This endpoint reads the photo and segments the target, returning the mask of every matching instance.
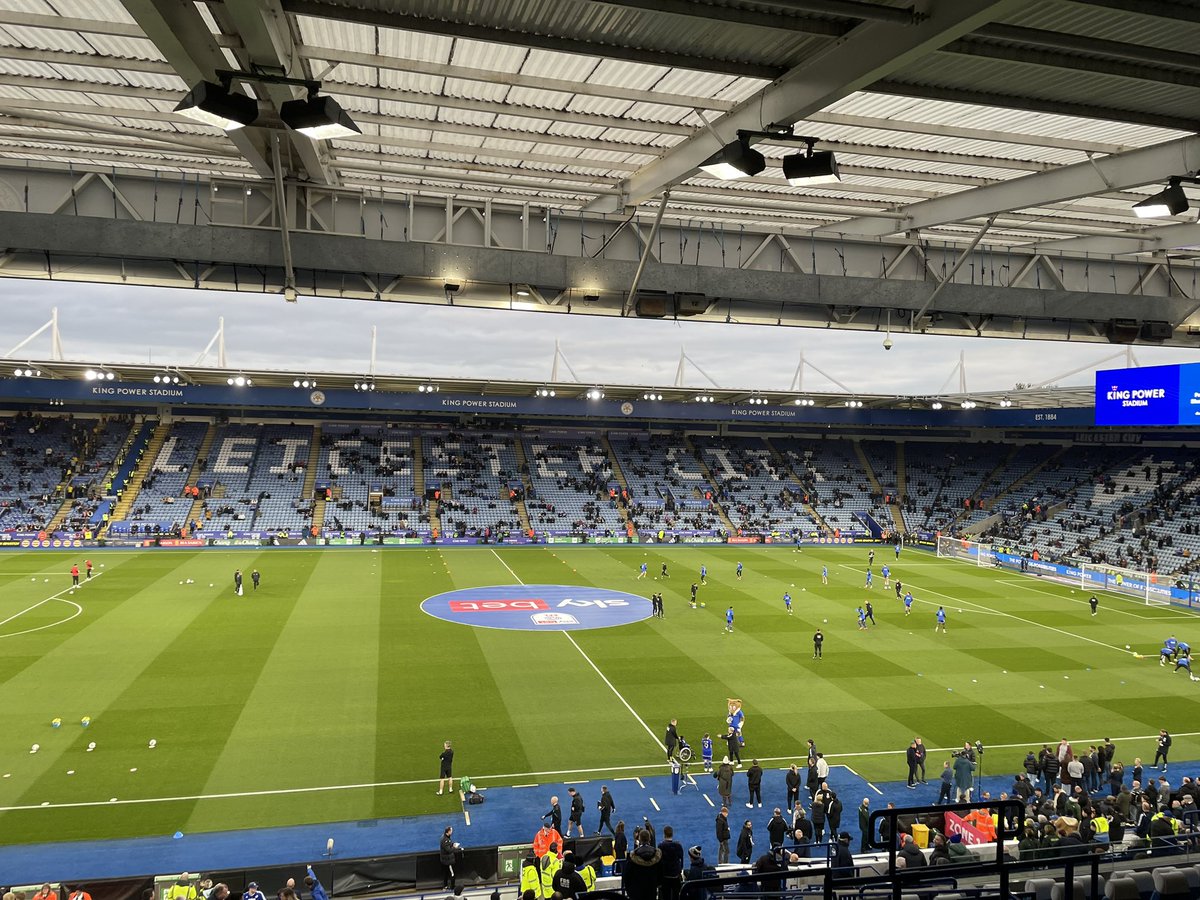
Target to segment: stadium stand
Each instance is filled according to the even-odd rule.
[[[530,486],[525,503],[531,525],[538,532],[562,530],[580,532],[624,533],[625,526],[615,495],[619,493],[611,463],[596,433],[574,433],[527,434],[521,438]]]
[[[701,452],[716,489],[715,493],[736,529],[747,532],[777,532],[790,534],[796,531],[811,531],[816,525],[803,506],[804,491],[800,483],[787,472],[771,448],[760,438],[724,437],[696,437],[694,442]]]
[[[183,489],[194,465],[204,437],[208,429],[207,422],[179,421],[173,423],[167,437],[151,465],[149,473],[142,482],[133,506],[123,522],[114,524],[111,529],[117,532],[171,532],[186,524],[186,519],[191,507],[191,501],[183,497]]]
[[[417,496],[413,436],[410,431],[374,425],[331,424],[323,426],[320,442],[320,453],[315,481],[317,490],[328,488],[330,499],[325,508],[324,527],[339,531],[403,531],[426,535],[430,530],[429,517],[424,512],[424,501]]]
[[[312,431],[309,426],[230,424],[223,427],[217,436],[200,480],[201,489],[207,492],[204,527],[209,530],[233,530],[307,528],[311,523],[311,500],[301,496]]]
[[[98,482],[112,463],[128,432],[128,423],[116,420],[78,419],[29,415],[19,415],[0,420],[0,477],[4,498],[0,503],[0,528],[7,530],[41,530],[50,523],[61,506],[70,480],[70,490],[83,499],[79,512],[86,520],[94,509],[92,505],[102,487]]]
[[[425,431],[421,433],[424,475],[426,487],[434,486],[441,491],[439,514],[443,532],[447,535],[488,537],[517,530],[522,526],[516,501],[510,498],[510,491],[523,490],[513,436],[509,434],[456,430],[452,431]]]
[[[866,533],[870,530],[863,517],[870,516],[881,530],[890,528],[890,517],[883,507],[882,496],[874,494],[851,441],[838,439],[809,441],[793,438],[771,439],[789,467],[809,488],[810,503],[830,528],[845,534]]]
[[[721,523],[712,508],[711,498],[713,487],[706,478],[696,452],[689,451],[681,435],[618,433],[609,434],[609,441],[628,485],[630,513],[631,519],[638,530],[654,532],[673,529],[711,531],[721,529]]]

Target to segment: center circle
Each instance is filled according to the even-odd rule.
[[[430,616],[454,623],[486,628],[535,631],[568,631],[614,627],[648,619],[652,613],[651,600],[634,594],[588,586],[547,584],[497,585],[461,589],[431,596],[422,602],[421,610]]]

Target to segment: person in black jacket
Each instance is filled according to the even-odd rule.
[[[608,790],[607,786],[602,786],[600,799],[598,802],[598,808],[600,812],[600,820],[598,828],[595,834],[600,835],[606,826],[612,835],[614,833],[611,821],[611,814],[616,811],[615,803],[610,792]]]
[[[573,827],[577,827],[580,839],[585,836],[581,821],[585,806],[582,796],[578,793],[574,787],[569,787],[568,792],[571,798],[567,829],[563,837],[569,838]]]
[[[833,855],[831,863],[834,875],[843,877],[853,875],[855,864],[854,858],[849,849],[851,835],[846,832],[841,832],[834,846]]]
[[[628,853],[628,839],[623,821],[618,821],[613,838],[613,853],[615,860],[615,867],[614,874],[622,874]]]
[[[681,844],[674,840],[672,826],[666,824],[663,828],[663,839],[660,843],[658,848],[661,854],[661,880],[659,894],[659,900],[677,900],[681,891],[684,862],[684,850]]]
[[[566,900],[573,900],[579,895],[587,892],[587,884],[577,870],[574,855],[571,851],[565,851],[563,857],[561,865],[552,880],[554,891],[561,895]]]
[[[793,763],[785,775],[785,783],[787,790],[787,801],[786,808],[790,810],[794,808],[799,800],[799,792],[801,781],[797,766]]]
[[[826,824],[827,814],[824,799],[818,794],[813,800],[811,808],[811,819],[814,831],[813,840],[818,843],[824,841],[824,832]]]
[[[562,812],[559,803],[559,798],[556,796],[551,796],[551,807],[542,817],[544,821],[549,820],[550,826],[561,834]]]
[[[455,879],[454,864],[457,852],[461,846],[453,840],[453,826],[446,826],[439,847],[439,862],[443,871],[443,888],[450,890],[455,889]]]
[[[916,844],[911,835],[905,835],[903,839],[903,844],[901,848],[898,852],[898,858],[905,860],[905,867],[910,869],[928,866],[927,860],[920,848]]]
[[[782,848],[788,831],[788,822],[783,818],[781,809],[777,806],[773,812],[772,818],[768,821],[767,832],[772,850]]]
[[[756,801],[759,808],[763,808],[761,787],[763,775],[763,771],[757,759],[753,759],[750,767],[747,771],[747,779],[749,794],[749,802],[745,805],[751,809]]]
[[[740,862],[744,865],[748,865],[753,857],[753,853],[754,843],[752,829],[752,821],[746,820],[740,832],[736,847],[736,852]]]
[[[666,757],[668,761],[672,759],[679,741],[677,729],[677,719],[671,719],[666,729],[664,742],[666,750]]]
[[[731,839],[731,831],[728,820],[728,808],[722,806],[715,820],[715,835],[718,845],[717,865],[727,864],[729,860],[729,843]]]
[[[628,900],[656,900],[661,880],[662,854],[653,844],[648,832],[640,829],[636,836],[636,848],[629,854],[622,876],[622,889]]]
[[[906,760],[908,768],[907,781],[907,785],[908,789],[915,789],[917,778],[917,754],[916,741],[912,740],[906,751]]]
[[[1161,757],[1162,764],[1161,768],[1164,773],[1167,769],[1169,751],[1172,743],[1172,738],[1166,730],[1162,729],[1157,739],[1156,746],[1156,753],[1152,766],[1157,768]]]

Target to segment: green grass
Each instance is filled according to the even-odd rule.
[[[1097,619],[1069,588],[906,551],[897,565],[886,548],[879,550],[920,601],[906,620],[892,590],[861,588],[866,548],[583,548],[492,549],[101,553],[94,557],[102,574],[78,592],[47,600],[70,583],[66,571],[79,555],[30,552],[0,555],[0,644],[0,827],[13,842],[163,834],[445,811],[431,789],[442,740],[456,741],[456,772],[490,785],[527,782],[527,773],[658,765],[662,752],[613,689],[658,736],[671,716],[691,742],[722,727],[727,696],[745,700],[747,743],[759,758],[793,759],[811,736],[828,755],[868,754],[844,760],[868,778],[894,778],[900,769],[895,755],[917,733],[935,748],[977,739],[996,745],[1115,737],[1120,758],[1153,757],[1153,735],[1162,726],[1186,732],[1195,720],[1200,686],[1159,667],[1154,656],[1167,633],[1197,641],[1196,616],[1106,595]],[[514,581],[592,585],[638,592],[665,590],[667,618],[571,635],[490,630],[447,623],[422,614],[420,601],[442,591]],[[236,567],[263,571],[263,589],[234,599],[230,577]],[[704,610],[687,609],[687,590],[702,561],[710,568]],[[852,608],[870,596],[879,627],[859,633]],[[666,583],[634,580],[643,559],[654,573],[667,560],[675,577]],[[1200,758],[1198,738],[1179,735],[1172,753],[1176,759]],[[992,766],[1016,770],[1024,750],[995,748]],[[826,618],[825,659],[811,660],[811,633]],[[933,611],[940,602],[950,611],[949,635],[933,634]],[[794,582],[795,615],[786,616],[780,596]],[[725,605],[736,607],[737,631],[723,633]],[[738,559],[747,565],[743,582],[733,578]],[[830,585],[819,583],[822,563],[830,566]],[[126,800],[177,798],[143,805]]]

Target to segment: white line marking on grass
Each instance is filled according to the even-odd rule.
[[[666,747],[650,728],[588,655],[579,645],[568,631],[562,631],[564,635],[580,654],[583,658],[599,676],[619,700],[649,735],[656,745],[666,754]],[[493,548],[491,552],[519,584],[525,584]]]
[[[1127,650],[1119,646],[1110,644],[1068,631],[1043,624],[1014,614],[993,609],[977,603],[959,598],[930,589],[924,589],[925,593],[932,594],[962,605],[972,607],[974,612],[987,613],[1013,619],[1024,623],[1122,653],[1128,655],[1134,655],[1134,651]],[[843,564],[844,568],[855,568]],[[929,601],[917,601],[919,602],[932,603]]]
[[[1196,616],[1192,614],[1166,615],[1147,615],[1106,605],[1105,611],[1129,616],[1146,621],[1196,620]],[[1032,586],[1024,581],[1015,579],[1011,580],[1002,580],[996,583],[1018,587],[1026,591],[1037,593],[1079,604],[1090,605],[1088,600],[1075,599],[1065,596],[1061,593]],[[1145,607],[1144,601],[1137,601],[1127,597],[1105,594],[1119,600]],[[1089,592],[1084,588],[1085,593]]]
[[[649,800],[651,804],[656,812],[660,812],[661,810],[659,806],[652,796]]]
[[[875,791],[878,794],[882,796],[883,792],[877,788],[873,783],[867,782],[868,787]]]
[[[715,807],[715,805],[711,799],[707,794],[702,794],[703,797],[710,807]]]
[[[62,595],[70,593],[77,589],[82,589],[85,582],[81,582],[80,586],[70,586],[0,621],[0,627],[45,604],[54,601],[65,603],[75,607],[75,612],[66,618],[52,623],[17,632],[0,634],[0,638],[9,638],[27,634],[64,624],[79,616],[83,611],[82,606],[74,601],[63,599]],[[96,580],[105,573],[96,573],[91,580]]]
[[[434,786],[440,779],[428,778],[414,780],[320,786],[280,789],[128,799],[113,801],[81,801],[43,805],[35,804],[0,807],[0,812],[77,808],[117,805],[135,805],[304,794],[421,785]],[[548,772],[518,773],[474,776],[476,780],[506,780],[515,778],[546,775],[567,776],[581,773],[609,772],[633,769],[661,769],[661,762],[636,766],[613,767],[581,770],[563,770]],[[904,754],[906,749],[826,754],[826,758],[846,758]],[[1010,744],[992,744],[987,746],[994,749],[1030,748],[1038,743],[1052,743],[1059,738],[1049,738],[1045,741],[1039,740]],[[1113,738],[1114,742],[1157,739],[1156,733],[1152,735],[1130,736]],[[1172,737],[1200,737],[1200,732],[1175,732]],[[637,777],[618,777],[612,781],[635,781],[644,789],[643,781]],[[1091,743],[1100,742],[1103,738],[1073,738],[1073,742]],[[794,757],[761,758],[760,762],[784,761]],[[960,748],[931,748],[929,752],[949,752]],[[521,785],[528,788],[538,785]]]

